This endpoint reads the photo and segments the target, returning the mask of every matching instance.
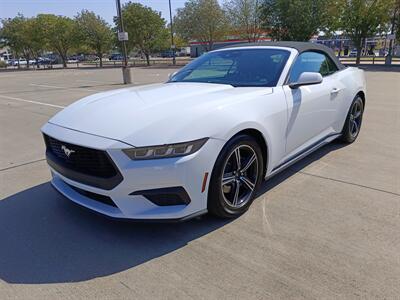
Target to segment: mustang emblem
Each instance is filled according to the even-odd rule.
[[[71,154],[75,152],[75,150],[69,149],[64,145],[62,145],[61,148],[64,152],[67,157],[69,158]]]

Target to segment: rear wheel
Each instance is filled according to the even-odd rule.
[[[357,138],[361,128],[364,109],[364,105],[362,100],[360,96],[356,96],[349,110],[342,133],[341,140],[346,143],[353,143]]]
[[[263,173],[263,159],[261,149],[257,142],[253,137],[246,135],[238,135],[233,138],[225,145],[218,158],[211,176],[208,199],[208,210],[213,214],[222,217],[234,217],[243,213],[248,209],[252,202]]]

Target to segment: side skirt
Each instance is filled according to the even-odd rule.
[[[291,157],[287,160],[274,168],[269,175],[266,176],[265,179],[268,179],[292,165],[307,156],[321,147],[331,142],[335,139],[342,135],[340,134],[342,133],[335,133],[329,135],[309,146],[298,153]]]

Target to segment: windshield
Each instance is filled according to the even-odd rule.
[[[203,55],[192,62],[175,74],[168,82],[196,82],[211,83],[228,84],[237,87],[241,86],[250,87],[272,87],[276,85],[290,53],[289,51],[276,49],[239,49],[235,50],[228,50],[212,52]]]

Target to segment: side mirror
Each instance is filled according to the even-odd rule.
[[[171,80],[173,76],[174,77],[177,73],[179,71],[174,71],[176,72],[170,73],[168,75],[169,80]]]
[[[289,84],[289,87],[293,89],[296,89],[301,86],[308,85],[320,84],[323,80],[323,78],[321,74],[316,72],[303,72],[301,74],[296,82]]]

